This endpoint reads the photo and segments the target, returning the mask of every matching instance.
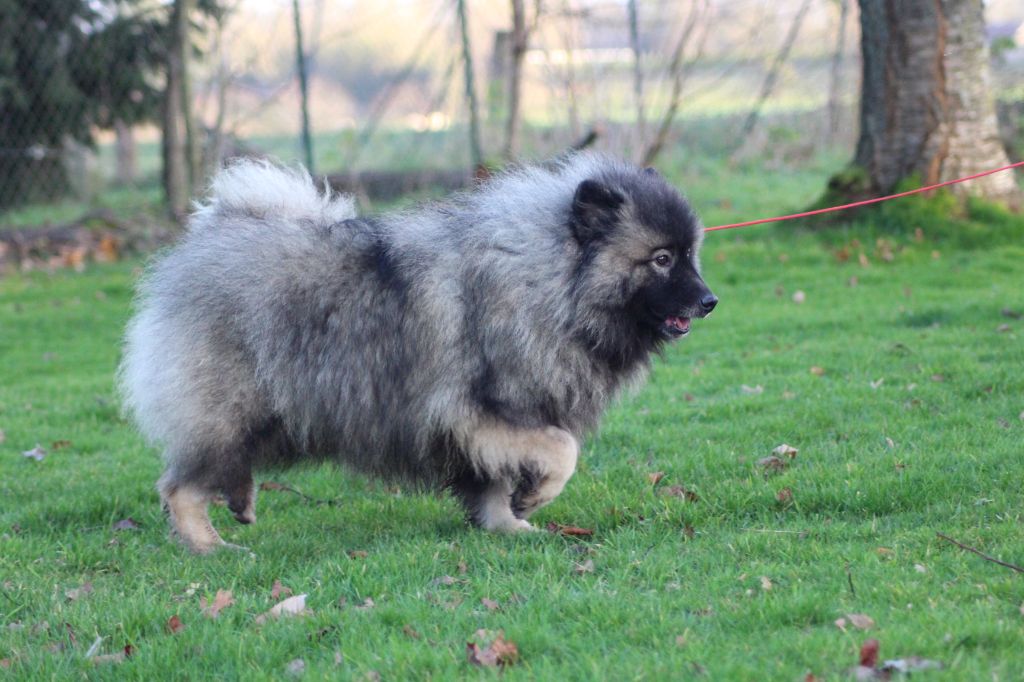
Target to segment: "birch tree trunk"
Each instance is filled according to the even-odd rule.
[[[990,80],[982,0],[923,0],[911,2],[893,2],[889,0],[859,0],[862,29],[863,76],[860,117],[861,127],[854,163],[866,172],[868,186],[862,189],[872,193],[889,193],[904,179],[916,175],[922,184],[929,184],[1009,164],[999,137]],[[1019,207],[1021,193],[1012,173],[1004,172],[952,187],[960,195],[971,194]]]

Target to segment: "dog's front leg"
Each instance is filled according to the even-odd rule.
[[[555,427],[528,429],[514,427],[498,422],[490,422],[475,426],[464,435],[464,445],[473,466],[476,484],[472,494],[462,496],[473,520],[486,530],[511,532],[534,529],[525,519],[536,510],[554,500],[574,473],[579,449],[577,441],[568,431]]]

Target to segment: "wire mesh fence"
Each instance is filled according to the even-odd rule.
[[[163,206],[178,181],[184,199],[199,193],[209,172],[236,155],[261,155],[287,162],[304,161],[302,110],[309,122],[312,159],[316,171],[369,187],[376,181],[391,188],[368,193],[389,200],[403,192],[450,184],[450,173],[470,168],[463,54],[455,0],[368,3],[303,0],[22,0],[0,2],[0,224],[27,224],[68,217],[98,205],[126,211]],[[666,0],[528,0],[525,4],[526,43],[517,90],[521,120],[517,152],[526,157],[546,157],[587,141],[638,161],[656,144],[695,154],[734,154],[742,144],[783,164],[809,156],[822,147],[853,144],[858,79],[856,0],[696,0],[687,4]],[[514,38],[508,0],[477,0],[466,3],[484,158],[498,164],[507,148]],[[755,111],[758,115],[746,140],[736,134]],[[300,64],[306,75],[308,98],[300,90]],[[434,174],[434,180],[402,176],[413,172]],[[304,37],[298,50],[296,25]]]

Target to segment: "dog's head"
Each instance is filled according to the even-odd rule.
[[[655,342],[679,338],[689,332],[691,319],[706,317],[719,302],[701,277],[698,255],[703,233],[699,221],[686,200],[655,171],[621,167],[584,180],[577,186],[572,204],[571,229],[583,255],[580,275],[588,282],[581,290],[587,306],[630,317],[639,333]]]

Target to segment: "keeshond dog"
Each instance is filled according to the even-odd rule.
[[[157,486],[175,532],[193,551],[205,553],[225,544],[208,518],[207,505],[221,495],[239,522],[255,521],[253,471],[309,461],[336,460],[369,474],[451,491],[463,504],[472,522],[493,532],[530,530],[528,516],[557,497],[574,471],[581,441],[619,391],[645,377],[652,352],[689,332],[692,319],[706,316],[718,301],[701,278],[698,256],[703,231],[689,204],[658,174],[594,154],[576,154],[548,164],[515,168],[449,200],[375,217],[357,217],[352,199],[318,190],[306,172],[249,160],[229,167],[214,179],[208,200],[197,208],[181,241],[157,259],[141,282],[136,314],[128,328],[120,379],[127,408],[146,437],[162,447],[166,468]]]

